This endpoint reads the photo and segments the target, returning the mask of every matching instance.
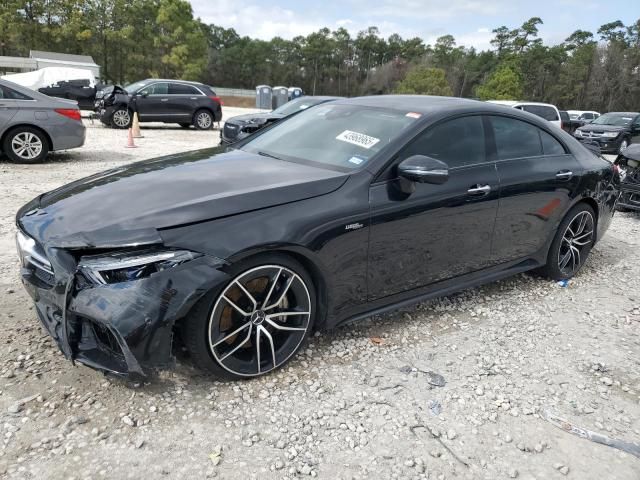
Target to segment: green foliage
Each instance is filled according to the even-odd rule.
[[[522,81],[519,74],[511,67],[507,65],[500,65],[492,74],[484,84],[478,86],[476,93],[479,99],[484,100],[518,100],[523,98],[523,92]]]
[[[395,93],[406,94],[421,94],[428,95],[451,96],[452,92],[451,88],[447,82],[444,70],[439,68],[431,68],[424,66],[416,66],[408,72],[404,80],[400,82]]]
[[[309,94],[328,94],[348,96],[402,91],[486,98],[515,98],[553,103],[564,109],[637,110],[640,101],[640,20],[626,26],[618,20],[605,23],[595,33],[577,29],[560,45],[544,46],[538,36],[542,19],[534,16],[516,27],[503,25],[493,29],[492,50],[481,51],[457,45],[454,36],[444,35],[428,46],[419,38],[403,38],[397,33],[384,38],[374,25],[354,35],[342,27],[332,31],[327,28],[288,40],[277,37],[268,41],[240,36],[234,29],[205,24],[194,16],[188,0],[0,0],[0,55],[26,56],[32,49],[91,55],[100,66],[104,80],[122,84],[154,76],[173,77],[201,81],[220,87],[252,88],[259,84],[300,86]]]

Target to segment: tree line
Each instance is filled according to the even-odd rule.
[[[578,29],[557,45],[544,45],[538,35],[542,19],[534,16],[518,27],[499,26],[493,30],[492,49],[482,51],[458,45],[452,35],[443,35],[431,46],[419,38],[403,38],[396,33],[386,38],[373,26],[354,35],[342,27],[332,31],[326,28],[290,40],[276,37],[268,41],[241,36],[233,29],[206,23],[194,17],[191,5],[186,0],[0,0],[0,55],[27,55],[30,49],[92,55],[100,67],[105,81],[123,84],[148,77],[161,77],[197,80],[219,87],[252,88],[259,84],[299,86],[307,93],[348,96],[397,92],[446,95],[485,99],[523,99],[553,103],[563,108],[604,110],[640,110],[640,19],[629,26],[618,20],[603,24],[595,33]]]

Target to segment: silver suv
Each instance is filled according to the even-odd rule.
[[[0,148],[11,161],[22,163],[37,163],[43,161],[49,151],[70,149],[82,146],[85,140],[85,128],[82,122],[77,102],[51,97],[7,81],[0,80]]]

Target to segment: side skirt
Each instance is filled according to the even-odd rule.
[[[387,298],[381,299],[370,306],[371,308],[336,322],[332,327],[344,326],[365,318],[417,304],[430,299],[451,294],[463,290],[499,280],[540,267],[542,264],[532,259],[521,261],[513,262],[486,270],[442,281],[429,286],[425,289],[420,289],[421,293],[411,296],[411,292],[405,292],[399,296],[395,296],[396,300]]]

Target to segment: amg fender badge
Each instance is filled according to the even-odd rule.
[[[360,223],[353,223],[345,226],[345,230],[356,230],[360,229],[364,227],[364,225]]]

